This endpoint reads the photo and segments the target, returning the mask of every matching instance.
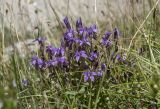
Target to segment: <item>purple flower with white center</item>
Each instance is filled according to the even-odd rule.
[[[90,59],[92,61],[93,61],[98,58],[98,54],[99,55],[97,51],[92,51],[90,54],[89,60]]]
[[[71,29],[70,23],[69,22],[68,17],[65,17],[64,20],[63,20],[65,24],[67,29]]]
[[[46,38],[42,37],[38,37],[40,38],[36,38],[33,42],[38,42],[39,44],[43,44],[46,40]]]
[[[87,55],[85,51],[81,50],[82,51],[76,51],[75,56],[77,63],[79,61],[81,57],[86,58],[87,58]]]
[[[45,62],[41,59],[36,56],[34,56],[33,58],[32,56],[31,63],[31,64],[37,68],[43,68],[45,66]]]
[[[101,65],[101,69],[103,72],[106,68],[106,65],[107,64],[103,63]]]
[[[25,87],[29,85],[29,81],[27,79],[23,79],[22,82],[22,83]]]
[[[118,39],[120,36],[120,32],[116,27],[114,30],[114,39]]]
[[[84,81],[86,82],[90,79],[92,81],[94,81],[95,76],[94,78],[95,75],[96,77],[97,73],[95,72],[85,72],[83,73],[84,77]]]

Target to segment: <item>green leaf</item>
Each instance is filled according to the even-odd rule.
[[[68,91],[64,93],[67,95],[76,95],[78,93],[74,91]]]
[[[85,92],[85,88],[83,86],[79,91],[78,93],[84,93]]]

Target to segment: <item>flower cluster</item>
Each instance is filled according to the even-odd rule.
[[[101,37],[98,33],[98,29],[96,25],[95,24],[88,27],[84,26],[80,17],[76,22],[75,29],[72,27],[67,17],[63,20],[66,27],[66,31],[63,36],[62,38],[61,45],[59,48],[57,48],[51,45],[45,46],[44,45],[46,39],[40,37],[35,40],[35,41],[39,42],[41,55],[32,57],[31,64],[36,67],[34,68],[41,69],[51,69],[60,70],[63,72],[69,72],[69,71],[73,72],[78,70],[79,71],[84,71],[82,75],[84,76],[84,81],[86,82],[90,80],[94,82],[96,78],[102,77],[107,68],[107,57],[106,59],[107,53],[105,56],[104,52],[109,50],[108,47],[112,46],[112,39],[118,39],[119,37],[119,32],[117,28],[112,32],[107,32]],[[118,60],[122,61],[122,60],[118,55],[117,58]],[[114,38],[110,38],[110,35],[111,37],[113,33]]]

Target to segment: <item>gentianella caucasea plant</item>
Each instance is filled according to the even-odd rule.
[[[60,75],[65,75],[64,79],[70,78],[68,79],[71,81],[75,79],[73,78],[79,79],[79,80],[83,78],[84,82],[95,82],[95,81],[100,79],[108,69],[110,69],[115,61],[119,62],[122,64],[127,64],[127,62],[123,56],[116,51],[118,51],[118,47],[117,43],[120,37],[120,33],[118,29],[116,28],[111,32],[105,32],[103,35],[98,33],[98,27],[94,24],[88,27],[85,26],[82,22],[81,18],[79,18],[76,22],[75,28],[71,27],[71,25],[68,18],[66,16],[64,19],[64,23],[66,27],[66,31],[63,36],[61,42],[61,44],[59,48],[57,48],[52,45],[45,45],[46,38],[42,37],[39,37],[33,41],[40,43],[39,44],[39,51],[38,55],[32,57],[31,62],[31,63],[37,70],[44,71],[48,71],[50,75],[56,75],[56,72],[61,73]]]

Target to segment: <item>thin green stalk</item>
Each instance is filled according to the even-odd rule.
[[[91,109],[92,95],[92,82],[90,82],[90,91],[89,95],[90,93],[89,98],[88,109]]]
[[[56,70],[55,71],[58,78],[58,80],[60,84],[62,89],[65,91],[65,88],[62,83],[60,76]],[[70,104],[70,101],[67,95],[66,98],[69,104]]]
[[[74,95],[74,98],[71,104],[71,109],[73,108],[76,98],[76,95]],[[79,83],[77,87],[77,90],[76,91],[78,92],[80,86],[83,76],[81,74],[81,78]]]
[[[103,76],[101,82],[100,81],[98,92],[96,98],[94,109],[97,109],[97,105],[99,101],[99,97],[103,83],[106,75],[106,73],[103,73]]]

